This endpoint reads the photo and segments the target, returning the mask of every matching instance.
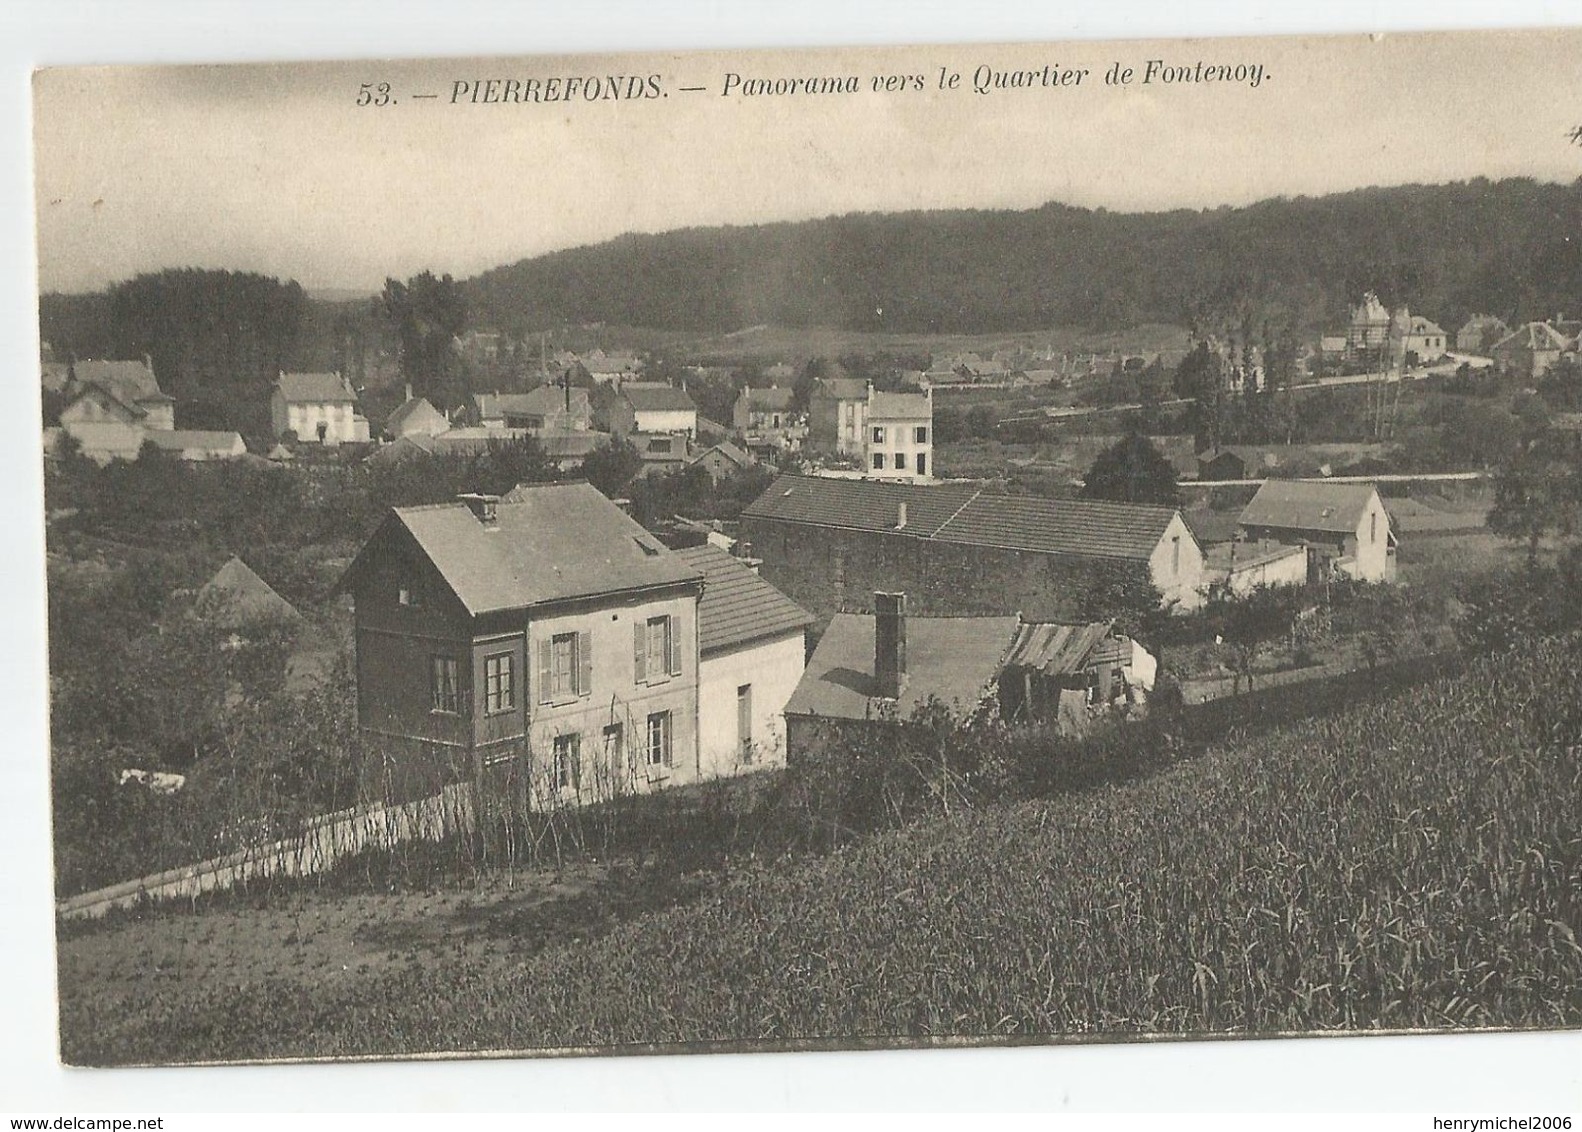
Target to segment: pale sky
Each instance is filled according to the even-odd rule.
[[[1582,175],[1582,150],[1565,137],[1582,119],[1581,45],[1582,31],[950,47],[197,67],[68,68],[42,71],[34,81],[41,290],[88,290],[158,267],[197,266],[261,271],[317,288],[378,289],[384,278],[429,269],[465,276],[531,255],[638,231],[799,219],[850,212],[959,207],[1028,208],[1051,200],[1121,211],[1242,204],[1276,195],[1312,195],[1371,185],[1519,175],[1564,182]],[[656,74],[663,98],[478,105],[450,101],[456,82]],[[729,72],[746,78],[857,76],[863,93],[748,97],[721,94]],[[1147,60],[1263,66],[1261,83],[1140,85]],[[1088,69],[1076,86],[973,92],[974,72],[1044,69]],[[873,75],[923,75],[924,91],[872,92]],[[361,83],[390,82],[395,104],[379,108],[354,104]],[[1136,69],[1133,86],[1106,86],[1103,75],[1114,61]],[[961,74],[959,89],[939,90],[940,69]]]

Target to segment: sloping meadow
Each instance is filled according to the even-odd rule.
[[[1582,643],[1572,637],[1473,662],[1462,674],[1227,745],[1144,781],[1053,800],[994,806],[889,832],[823,857],[736,863],[715,892],[692,904],[638,918],[593,942],[558,945],[517,963],[428,964],[314,990],[267,982],[185,997],[180,983],[134,999],[111,1017],[64,1016],[65,1054],[75,1062],[194,1060],[752,1040],[778,1042],[981,1036],[1178,1034],[1578,1025],[1582,1011]]]

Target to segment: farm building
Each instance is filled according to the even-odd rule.
[[[805,607],[821,615],[862,610],[874,591],[906,590],[920,615],[1001,615],[1014,610],[1043,620],[1072,620],[1114,615],[1115,592],[1129,583],[1153,583],[1167,604],[1184,611],[1202,604],[1203,552],[1178,511],[1167,507],[995,494],[975,484],[922,485],[788,475],[780,477],[741,514],[741,536],[763,560],[763,576]]]
[[[1023,621],[1019,616],[909,617],[904,593],[876,593],[873,598],[875,614],[837,614],[826,629],[785,709],[790,760],[841,741],[852,728],[903,723],[928,704],[936,704],[961,719],[994,709],[1008,722],[1057,720],[1063,730],[1079,734],[1096,715],[1118,708],[1140,706],[1153,683],[1157,667],[1150,653],[1114,632],[1108,622],[1075,625]]]
[[[1253,543],[1270,542],[1307,548],[1309,580],[1315,579],[1330,571],[1372,582],[1394,581],[1396,561],[1396,541],[1389,515],[1375,487],[1371,484],[1270,480],[1264,483],[1243,511],[1239,523],[1243,538]]]
[[[486,778],[491,788],[540,807],[572,804],[697,780],[701,772],[698,755],[699,605],[704,577],[587,483],[518,486],[509,503],[477,494],[449,504],[395,508],[364,546],[340,583],[354,595],[358,722],[381,760],[387,795],[407,799],[432,794],[452,782]]]
[[[763,579],[747,563],[716,546],[707,544],[676,551],[676,556],[704,576],[704,591],[698,610],[700,670],[698,687],[700,773],[705,777],[723,775],[741,769],[784,766],[786,755],[784,707],[805,670],[807,629],[813,617]]]

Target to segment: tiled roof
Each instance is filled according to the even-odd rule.
[[[787,475],[780,477],[742,513],[744,518],[766,518],[869,531],[896,529],[899,505],[904,502],[908,508],[907,534],[929,536],[982,489],[974,485],[912,485],[848,479]]]
[[[1331,483],[1283,480],[1267,480],[1242,512],[1240,521],[1243,526],[1344,533],[1355,533],[1375,491],[1371,484]]]
[[[288,403],[338,403],[355,404],[357,399],[338,375],[331,373],[283,373],[276,383]]]
[[[389,521],[404,528],[471,614],[518,609],[579,597],[589,597],[700,580],[701,574],[670,551],[590,484],[576,483],[520,487],[512,492],[512,502],[499,502],[493,524],[482,523],[464,502],[394,509]],[[361,554],[347,577],[360,570]]]
[[[76,379],[80,383],[98,385],[112,391],[121,399],[130,403],[140,400],[172,399],[162,393],[151,369],[142,360],[111,360],[86,359],[75,362],[71,367]]]
[[[685,390],[667,385],[650,383],[629,383],[622,386],[621,393],[636,412],[682,411],[696,411],[695,405]]]
[[[745,388],[743,394],[750,408],[760,411],[785,411],[790,408],[794,397],[794,390],[788,387]]]
[[[735,647],[753,641],[802,629],[813,622],[812,616],[738,559],[716,546],[706,544],[674,551],[675,555],[704,575],[704,590],[698,611],[700,649],[705,654]]]
[[[919,394],[875,392],[869,400],[867,418],[871,421],[929,419],[932,414],[932,403],[926,395]]]
[[[932,696],[957,712],[971,712],[995,678],[1019,621],[1014,617],[908,617],[906,623],[906,675],[894,709],[902,720]],[[785,709],[786,713],[863,720],[878,715],[873,616],[841,613],[832,618]]]
[[[1106,558],[1149,559],[1176,513],[1172,508],[1150,505],[1050,499],[1035,497],[979,494],[932,535],[936,540],[997,548]]]

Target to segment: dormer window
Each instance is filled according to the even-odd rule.
[[[398,586],[397,598],[399,605],[414,608],[421,607],[422,603],[421,593],[416,586],[410,583],[404,583]]]

